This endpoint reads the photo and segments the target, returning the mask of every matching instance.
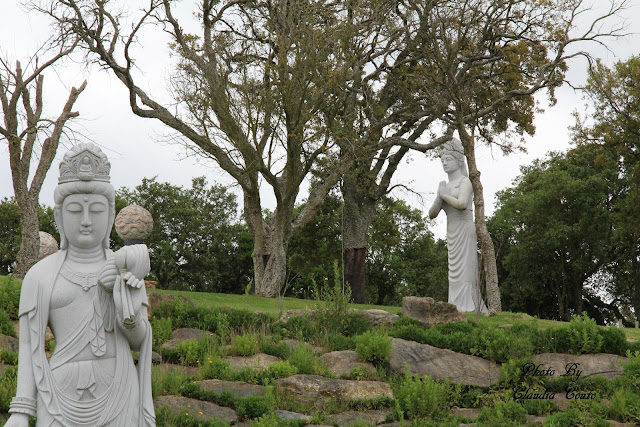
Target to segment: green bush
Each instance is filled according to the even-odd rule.
[[[273,409],[268,399],[263,396],[249,396],[241,399],[236,399],[235,409],[237,413],[241,418],[246,419],[258,418],[273,412]]]
[[[640,393],[640,351],[632,352],[628,350],[626,355],[628,359],[627,361],[622,363],[623,373],[622,377],[622,381],[628,386],[636,393]]]
[[[557,412],[551,415],[545,420],[543,425],[546,427],[607,427],[611,424],[603,418],[602,415],[598,414],[599,409],[597,404],[591,403],[592,411],[582,405],[571,404],[565,412]]]
[[[266,339],[262,339],[259,344],[261,352],[267,354],[272,355],[278,357],[282,359],[287,359],[291,352],[290,346],[283,342],[273,342],[276,340]]]
[[[10,319],[8,314],[0,307],[0,334],[7,335],[16,338],[17,336],[14,326]]]
[[[623,330],[619,328],[615,327],[608,327],[606,328],[599,328],[599,333],[602,338],[602,346],[600,351],[602,352],[621,355],[624,355],[628,347],[626,340],[626,336]]]
[[[242,335],[238,335],[232,338],[231,346],[228,351],[233,355],[240,356],[249,356],[253,355],[257,353],[259,349],[260,340],[258,336],[254,334],[246,334]]]
[[[603,341],[603,336],[600,334],[599,329],[594,319],[589,318],[585,312],[581,315],[574,315],[568,326],[569,332],[570,353],[577,354],[596,353],[601,349]]]
[[[250,427],[300,427],[304,426],[308,424],[308,422],[304,420],[284,420],[280,418],[273,413],[270,413],[263,416],[256,420],[250,420]]]
[[[501,400],[495,400],[491,406],[485,406],[478,417],[476,423],[478,427],[498,427],[519,426],[526,425],[527,421],[527,411],[519,404],[512,400],[503,401]]]
[[[611,417],[623,422],[634,422],[638,425],[640,425],[640,395],[635,393],[627,388],[621,388],[613,394],[609,408]]]
[[[316,335],[318,331],[318,327],[315,321],[307,314],[301,316],[296,316],[289,319],[286,323],[286,328],[289,332],[290,337],[300,340],[307,341],[311,340]]]
[[[388,361],[392,348],[392,338],[385,333],[381,333],[376,330],[368,331],[361,335],[355,337],[356,343],[356,348],[355,350],[361,360],[380,366]]]
[[[510,360],[524,358],[533,355],[533,345],[528,335],[524,336],[512,333],[511,331],[493,327],[487,327],[479,329],[479,340],[478,345],[481,356],[498,363],[505,363]]]
[[[419,325],[411,324],[398,325],[399,320],[391,331],[390,335],[396,338],[423,343],[427,342],[426,332],[427,332],[425,328]]]
[[[151,323],[153,335],[153,343],[154,347],[158,347],[170,339],[173,331],[172,320],[169,318],[163,318],[153,317]]]
[[[356,343],[354,337],[347,337],[339,333],[332,332],[328,334],[328,350],[332,351],[355,350]]]
[[[356,312],[351,312],[346,315],[345,319],[345,323],[341,331],[344,336],[350,337],[362,334],[367,331],[371,329],[371,323],[368,318],[361,314]]]
[[[424,376],[422,379],[418,376],[413,376],[409,374],[408,367],[403,378],[402,376],[399,381],[392,385],[393,389],[393,394],[396,400],[396,408],[405,419],[413,419],[419,417],[423,417],[440,418],[448,415],[449,408],[448,397],[449,392],[447,384],[442,384],[435,381],[428,376]]]
[[[286,361],[280,361],[276,362],[269,366],[268,371],[270,375],[273,379],[284,378],[294,375],[298,373],[297,368]]]
[[[178,341],[177,346],[177,354],[181,364],[188,366],[198,366],[201,353],[201,347],[198,341],[193,339],[189,339],[184,341]]]
[[[0,276],[0,308],[2,308],[10,318],[10,319],[17,320],[18,316],[19,302],[20,298],[21,282],[11,276]]]
[[[305,343],[301,343],[298,346],[293,348],[289,357],[288,362],[297,369],[298,373],[303,374],[317,374],[318,358],[314,353],[311,347]]]
[[[153,366],[151,371],[152,389],[153,397],[165,395],[177,395],[183,385],[189,381],[187,375],[179,372],[170,372],[159,366]]]
[[[0,413],[7,413],[11,402],[16,393],[17,383],[17,366],[7,366],[0,378]]]
[[[2,349],[4,350],[0,350],[0,363],[10,365],[17,365],[18,359],[18,354],[7,350]]]

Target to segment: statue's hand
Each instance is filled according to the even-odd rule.
[[[441,181],[439,184],[437,196],[440,198],[442,198],[442,196],[446,194],[446,185],[447,185],[446,181]]]
[[[120,271],[125,270],[131,272],[137,278],[142,280],[148,273],[150,269],[150,260],[147,246],[143,244],[137,244],[123,247],[116,252],[114,256],[115,264]]]
[[[28,427],[29,425],[29,416],[25,414],[19,413],[15,413],[10,416],[8,420],[5,424],[5,427]]]
[[[116,310],[118,323],[128,328],[138,317],[142,304],[143,297],[142,293],[145,293],[144,281],[136,278],[132,273],[128,272],[123,275],[117,277],[113,291],[113,297]]]
[[[106,289],[113,289],[116,278],[120,273],[115,264],[115,261],[113,257],[110,257],[105,263],[99,273],[98,282],[102,284]]]

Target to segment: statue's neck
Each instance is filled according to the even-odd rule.
[[[459,180],[464,176],[460,168],[458,168],[458,169],[452,172],[448,173],[449,182],[451,183]]]
[[[67,255],[67,259],[78,263],[85,264],[94,263],[102,261],[105,259],[105,254],[104,250],[101,246],[91,249],[79,249],[74,247],[70,245],[68,249]]]

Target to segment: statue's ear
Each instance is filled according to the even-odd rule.
[[[67,244],[68,244],[66,236],[64,230],[62,218],[61,206],[54,208],[54,219],[60,235],[60,249],[67,249]]]
[[[110,248],[110,240],[111,230],[112,230],[115,218],[115,203],[110,203],[110,205],[108,223],[107,229],[105,237],[103,241],[103,246],[106,250]]]

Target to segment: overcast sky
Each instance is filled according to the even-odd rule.
[[[91,140],[101,146],[111,161],[111,175],[114,186],[136,187],[144,177],[158,176],[158,180],[188,187],[193,177],[205,175],[209,182],[232,186],[232,180],[213,163],[185,157],[183,148],[160,141],[168,131],[155,120],[138,118],[131,113],[123,85],[108,72],[94,67],[87,68],[76,62],[67,61],[52,72],[47,73],[45,79],[45,103],[50,114],[59,113],[71,86],[79,86],[85,78],[89,85],[81,95],[74,109],[82,114],[73,126],[81,135],[80,141]],[[557,105],[549,107],[545,96],[540,95],[540,105],[546,112],[536,115],[535,124],[537,130],[535,136],[527,138],[527,153],[517,153],[504,157],[498,150],[482,147],[477,150],[478,164],[485,193],[486,214],[491,215],[494,210],[496,192],[509,186],[519,172],[519,167],[541,157],[550,150],[563,151],[570,147],[569,126],[573,124],[572,111],[584,112],[586,102],[581,95],[566,85],[556,91]],[[38,15],[25,13],[15,0],[0,0],[0,54],[26,62],[40,43],[47,38],[48,22]],[[394,178],[395,184],[403,184],[415,193],[399,190],[392,194],[426,213],[432,202],[439,181],[447,179],[438,159],[428,159],[424,154],[412,153],[400,167]],[[593,44],[589,50],[609,65],[640,53],[640,0],[631,0],[624,16],[631,36],[609,42],[609,51]],[[151,37],[141,38],[141,50],[145,58],[143,69],[147,87],[155,91],[164,89],[170,73],[170,64],[166,61],[168,45]],[[0,198],[13,196],[7,146],[4,141],[0,147]],[[53,205],[53,190],[57,182],[58,164],[66,149],[61,148],[44,184],[40,197],[41,203]],[[575,84],[584,83],[586,76],[586,64],[583,60],[571,63],[567,77]],[[446,234],[446,217],[441,213],[431,229],[437,237],[444,238]],[[265,208],[273,208],[276,201],[264,185],[263,192]],[[599,6],[607,2],[602,0],[593,0],[594,4]],[[240,191],[236,186],[233,190],[242,202]],[[304,190],[300,197],[307,197]]]

